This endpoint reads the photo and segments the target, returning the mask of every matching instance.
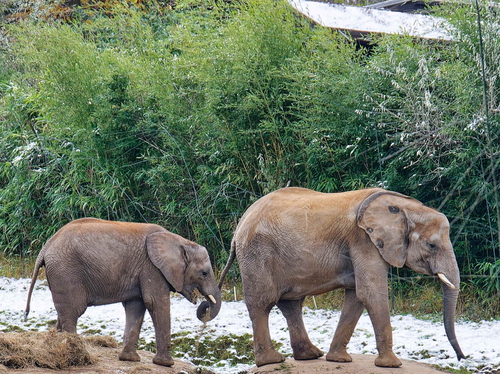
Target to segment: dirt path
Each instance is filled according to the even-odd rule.
[[[310,374],[321,373],[344,374],[443,374],[443,372],[436,369],[429,365],[419,363],[414,361],[406,360],[402,360],[403,364],[400,368],[379,368],[374,365],[375,356],[366,354],[352,354],[353,362],[349,363],[343,363],[329,362],[322,358],[316,360],[304,361],[296,361],[292,359],[288,359],[282,364],[267,365],[259,368],[252,369],[249,373],[258,374]]]
[[[90,365],[74,367],[70,367],[66,369],[58,370],[34,367],[31,366],[27,368],[12,370],[0,364],[0,374],[57,374],[61,373],[68,374],[182,374],[211,374],[208,372],[196,371],[195,366],[190,363],[176,360],[175,365],[170,368],[156,365],[152,363],[153,353],[144,351],[136,351],[141,357],[141,362],[131,362],[119,361],[118,358],[121,348],[93,347],[88,347],[88,350],[95,363]]]
[[[121,348],[114,338],[107,336],[86,336],[82,337],[75,334],[61,333],[52,330],[45,332],[18,332],[0,333],[0,362],[8,366],[0,365],[0,374],[53,374],[57,373],[82,374],[213,374],[212,371],[196,367],[190,363],[175,359],[175,365],[171,367],[158,366],[152,363],[153,353],[145,351],[137,351],[141,358],[141,362],[125,362],[118,359]],[[441,372],[428,365],[420,364],[414,361],[404,360],[402,368],[379,368],[374,365],[375,355],[352,355],[353,363],[342,363],[328,362],[324,358],[306,361],[296,361],[288,358],[284,363],[251,368],[248,373],[257,374],[312,374],[316,373],[349,374],[433,374]],[[11,369],[17,367],[23,369]],[[65,368],[59,370],[53,368]]]
[[[56,374],[60,373],[71,374],[213,374],[209,371],[204,371],[187,362],[177,360],[174,366],[170,368],[158,366],[152,363],[153,353],[142,351],[138,351],[141,357],[141,362],[123,362],[118,360],[119,348],[112,348],[94,347],[89,349],[90,353],[96,362],[92,365],[68,368],[63,370],[44,369],[35,367],[13,370],[0,365],[0,374]],[[379,368],[374,365],[375,355],[353,355],[353,363],[343,363],[327,362],[324,358],[307,361],[296,361],[290,358],[281,364],[267,365],[260,368],[253,368],[248,372],[255,374],[313,374],[317,373],[346,374],[440,374],[444,373],[428,365],[418,363],[414,361],[403,360],[403,366],[399,368]]]

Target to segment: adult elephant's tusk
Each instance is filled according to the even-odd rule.
[[[437,275],[441,281],[447,285],[449,287],[453,289],[456,289],[455,285],[453,285],[443,273],[437,273]]]
[[[216,304],[217,303],[215,298],[211,294],[209,295],[208,296],[208,297],[213,304]]]

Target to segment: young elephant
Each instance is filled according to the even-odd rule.
[[[459,359],[464,358],[455,336],[454,318],[460,280],[458,268],[449,236],[449,223],[444,215],[407,196],[380,189],[370,189],[341,193],[321,193],[302,188],[284,188],[269,194],[255,202],[243,215],[234,234],[230,257],[219,282],[219,288],[236,255],[240,267],[244,289],[245,300],[253,326],[255,359],[257,366],[284,361],[284,357],[273,348],[268,325],[269,312],[276,304],[287,320],[294,359],[313,359],[324,355],[309,339],[302,318],[302,304],[305,296],[324,293],[337,288],[346,288],[342,313],[326,359],[330,361],[347,362],[353,361],[345,349],[363,311],[367,309],[373,325],[379,354],[374,364],[384,367],[398,367],[402,364],[392,351],[392,332],[389,313],[387,276],[390,265],[397,267],[406,266],[422,274],[437,275],[442,281],[444,305],[444,324],[448,338]]]
[[[216,318],[221,306],[221,295],[214,276],[207,250],[201,246],[154,224],[133,223],[108,221],[92,218],[85,218],[71,222],[60,229],[45,245],[38,256],[29,290],[25,316],[29,314],[31,294],[40,268],[45,265],[47,279],[58,316],[57,330],[76,333],[77,320],[85,311],[88,306],[122,302],[126,315],[123,349],[119,356],[120,360],[139,361],[140,357],[135,350],[146,308],[150,313],[155,329],[157,352],[153,360],[155,364],[169,366],[174,364],[170,351],[170,291],[177,291],[192,302],[196,302],[193,292],[197,288],[206,299],[198,308],[198,318],[205,320]]]

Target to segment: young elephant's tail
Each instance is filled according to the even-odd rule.
[[[31,297],[39,272],[40,268],[45,265],[44,264],[43,249],[38,256],[35,265],[31,281],[30,287],[28,293],[28,297],[26,307],[24,314],[24,321],[26,321],[30,310],[30,305]]]
[[[235,249],[236,245],[235,245],[234,241],[232,241],[231,246],[231,250],[230,255],[227,262],[225,267],[221,274],[218,286],[220,290],[221,288],[222,290],[222,284],[223,286],[224,279],[229,270],[231,266],[234,261],[236,255],[235,253]]]

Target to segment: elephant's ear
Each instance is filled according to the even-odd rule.
[[[147,236],[146,243],[147,250],[149,257],[153,263],[162,273],[167,280],[174,288],[178,292],[182,291],[184,283],[184,273],[187,266],[186,261],[186,255],[183,247],[181,238],[179,236],[167,231],[153,233]]]
[[[403,266],[406,262],[409,239],[408,237],[411,224],[407,217],[404,206],[408,205],[408,200],[416,201],[404,195],[388,191],[380,191],[371,195],[363,201],[358,210],[357,218],[358,226],[365,230],[385,261],[391,265],[399,268]]]

